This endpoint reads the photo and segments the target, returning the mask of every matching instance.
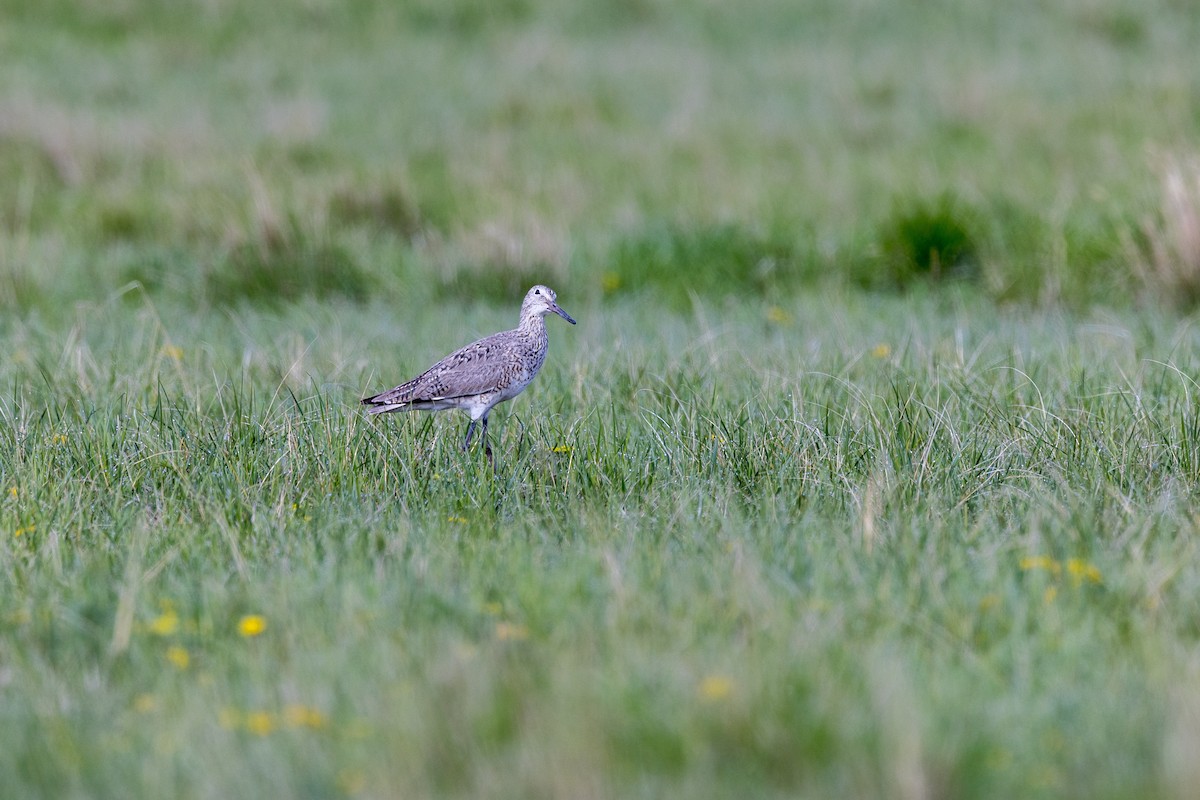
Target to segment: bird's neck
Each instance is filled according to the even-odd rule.
[[[540,337],[545,336],[546,328],[544,317],[538,314],[530,314],[522,317],[518,326],[518,330],[536,337]]]

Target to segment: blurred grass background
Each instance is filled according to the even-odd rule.
[[[0,0],[0,528],[0,783],[10,797],[234,797],[1193,797],[1200,727],[1197,351],[1193,312],[1200,290],[1200,21],[1185,0],[712,2],[702,0],[307,2]],[[412,415],[366,421],[355,404],[469,339],[512,325],[520,297],[534,280],[551,284],[579,327],[551,324],[551,357],[534,387],[496,417],[497,474],[458,447],[461,419]]]
[[[939,246],[938,236],[964,237],[977,281],[996,299],[1107,304],[1144,294],[1151,238],[1162,237],[1163,185],[1172,166],[1195,158],[1198,95],[1195,13],[1180,0],[1032,2],[996,9],[983,3],[755,2],[744,7],[702,2],[499,2],[224,3],[5,3],[0,82],[0,219],[4,219],[4,300],[14,308],[56,305],[135,278],[151,289],[221,303],[309,294],[404,299],[419,291],[485,297],[518,292],[534,274],[549,274],[577,294],[629,291],[649,283],[678,294],[681,273],[703,293],[805,289],[825,277],[871,288],[905,287],[928,266],[910,248]]]

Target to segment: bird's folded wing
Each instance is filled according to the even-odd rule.
[[[516,371],[514,362],[499,353],[471,353],[460,351],[447,357],[410,382],[369,399],[374,403],[410,403],[476,396],[501,390],[511,382]]]

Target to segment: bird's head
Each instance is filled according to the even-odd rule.
[[[536,285],[529,290],[524,299],[522,306],[522,317],[536,316],[543,317],[549,313],[555,313],[573,325],[577,322],[557,305],[555,292],[545,285]]]

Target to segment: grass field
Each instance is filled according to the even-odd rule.
[[[1033,2],[655,2],[113,2],[0,0],[0,685],[0,784],[4,797],[581,797],[1192,798],[1200,781],[1200,412],[1200,333],[1192,311],[1200,290],[1200,17],[1182,0]],[[549,319],[551,354],[533,387],[492,416],[498,470],[459,448],[465,416],[362,415],[357,398],[395,384],[471,338],[513,325],[523,291],[535,280],[552,284],[577,328]]]

